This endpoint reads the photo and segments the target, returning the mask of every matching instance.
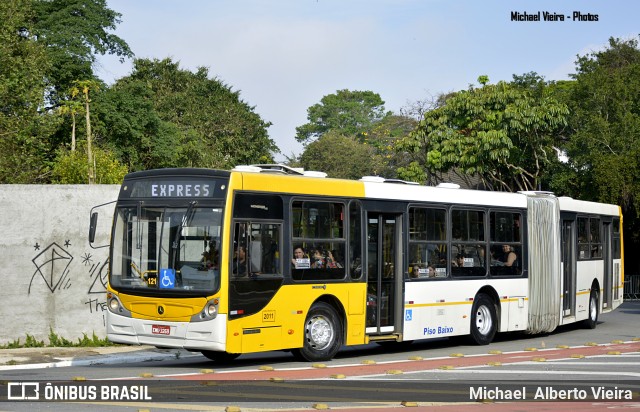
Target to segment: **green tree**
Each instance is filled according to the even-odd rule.
[[[581,199],[606,202],[621,205],[624,216],[624,238],[626,251],[638,250],[640,242],[640,157],[640,50],[637,38],[624,40],[610,37],[607,49],[578,57],[573,81],[565,83],[557,94],[566,100],[571,111],[570,128],[564,149],[568,157],[568,163],[554,174],[552,182],[554,191],[570,195]],[[625,257],[625,269],[627,273],[637,273],[640,269],[640,259],[637,254],[627,253]]]
[[[105,0],[31,0],[34,12],[32,20],[32,31],[38,43],[45,47],[48,60],[52,63],[45,72],[49,83],[47,98],[48,104],[55,105],[67,98],[67,91],[71,89],[74,81],[82,79],[89,80],[94,78],[92,66],[96,60],[96,55],[113,54],[124,58],[133,56],[128,44],[122,39],[111,32],[120,21],[121,14],[108,8]]]
[[[240,94],[218,80],[209,78],[208,68],[200,67],[195,72],[179,69],[179,64],[168,59],[160,60],[136,59],[132,74],[121,79],[100,97],[100,103],[95,105],[101,120],[99,138],[122,155],[122,159],[131,169],[178,166],[206,167],[227,169],[240,164],[273,162],[273,153],[278,152],[278,148],[268,136],[267,129],[271,123],[262,120],[252,107],[240,99]]]
[[[154,107],[154,92],[147,82],[140,80],[134,80],[125,78],[117,82],[104,92],[97,96],[95,100],[95,112],[97,116],[96,133],[102,144],[109,147],[112,152],[132,171],[167,167],[194,166],[199,164],[202,159],[196,150],[193,154],[193,162],[185,162],[181,155],[190,145],[185,136],[176,125],[170,122],[163,121]]]
[[[471,88],[449,95],[440,107],[427,112],[413,133],[398,143],[397,149],[416,156],[416,160],[398,172],[404,178],[426,178],[430,174],[455,170],[467,176],[477,175],[486,187],[496,190],[536,190],[540,188],[545,171],[556,159],[555,145],[561,130],[566,125],[567,107],[546,93],[536,96],[528,90],[503,82],[494,85],[488,83],[478,88]],[[421,168],[426,172],[421,176],[419,172]]]
[[[0,1],[0,79],[0,183],[31,183],[46,180],[49,172],[47,155],[49,144],[48,137],[57,125],[56,116],[42,110],[44,91],[47,86],[45,75],[49,66],[43,46],[36,41],[30,23],[32,15],[31,2],[28,0]]]
[[[74,100],[67,100],[63,101],[57,111],[63,116],[69,115],[72,121],[71,130],[71,151],[75,151],[76,147],[76,117],[82,110],[82,104],[78,101]],[[76,90],[72,92],[72,99],[76,97],[78,91],[77,88],[73,88]]]
[[[563,94],[571,110],[569,138],[563,147],[566,151],[569,159],[568,167],[554,180],[557,189],[563,190],[571,195],[586,199],[614,203],[623,205],[626,211],[640,211],[640,198],[637,194],[640,190],[640,51],[637,39],[625,40],[610,38],[608,49],[577,57],[575,80],[565,87]]]
[[[345,136],[331,130],[307,145],[299,160],[299,165],[306,169],[326,172],[328,176],[334,178],[357,179],[367,175],[375,175],[380,167],[380,161],[375,155],[375,149],[371,146],[361,143],[351,136]]]
[[[83,80],[74,82],[82,96],[82,102],[84,106],[85,118],[86,142],[88,173],[88,183],[91,184],[95,183],[95,176],[92,141],[93,138],[92,133],[90,113],[90,106],[91,100],[90,95],[91,91],[99,91],[100,87],[100,83],[92,80]]]
[[[408,166],[412,158],[405,153],[396,149],[397,142],[406,137],[416,128],[418,122],[412,118],[402,115],[390,114],[372,125],[368,131],[362,133],[363,144],[368,145],[373,149],[375,164],[376,168],[372,170],[372,174],[382,176],[386,178],[398,178],[398,169]]]
[[[87,177],[89,173],[89,169],[85,152],[84,141],[79,147],[84,150],[69,151],[65,149],[61,149],[52,170],[52,182],[58,184],[83,184],[87,183]],[[109,151],[98,148],[94,148],[93,153],[93,159],[95,162],[95,183],[102,184],[120,184],[128,170],[126,166],[122,165],[116,157]]]
[[[296,140],[305,144],[317,139],[327,132],[332,131],[347,136],[354,136],[361,137],[360,134],[371,129],[372,125],[384,118],[387,114],[384,108],[384,102],[378,94],[370,91],[352,91],[346,90],[339,90],[334,94],[324,96],[319,103],[307,108],[307,118],[309,122],[296,128]]]

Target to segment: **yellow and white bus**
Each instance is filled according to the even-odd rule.
[[[131,173],[125,177],[117,201],[111,237],[108,287],[107,336],[113,342],[199,351],[214,361],[230,360],[244,353],[291,349],[298,359],[317,361],[331,359],[342,346],[388,341],[398,342],[467,335],[478,344],[489,344],[497,332],[522,331],[537,333],[553,331],[557,326],[580,321],[594,329],[599,313],[611,311],[622,303],[623,273],[622,216],[619,206],[575,200],[540,192],[512,193],[466,190],[450,185],[430,187],[370,176],[357,181],[330,179],[317,172],[306,173],[279,165],[240,166],[231,171],[196,169],[166,169]]]

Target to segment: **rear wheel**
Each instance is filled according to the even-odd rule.
[[[305,321],[304,330],[304,342],[302,348],[294,349],[292,352],[297,359],[308,361],[324,361],[332,359],[338,351],[342,345],[343,339],[343,335],[342,324],[338,315],[333,307],[323,302],[318,302],[311,307]]]
[[[497,331],[497,311],[495,303],[491,298],[484,294],[479,294],[474,301],[471,316],[471,337],[474,342],[479,345],[486,345],[492,342]]]
[[[204,356],[213,361],[219,363],[227,363],[232,361],[237,358],[241,354],[237,354],[225,352],[203,350],[201,352]]]
[[[596,288],[592,288],[590,295],[589,301],[588,318],[582,322],[584,326],[589,329],[593,329],[597,326],[599,303],[599,294]]]

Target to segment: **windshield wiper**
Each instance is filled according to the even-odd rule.
[[[187,209],[182,217],[181,222],[176,232],[172,246],[173,249],[177,249],[182,230],[191,220],[193,217],[194,212],[194,208],[198,201],[191,201]]]
[[[195,212],[195,206],[197,205],[197,201],[191,201],[187,209],[182,217],[180,224],[177,229],[172,245],[172,249],[174,250],[173,255],[173,266],[175,269],[176,265],[177,255],[178,255],[177,250],[182,230],[192,219]]]

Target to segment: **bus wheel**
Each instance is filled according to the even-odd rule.
[[[583,321],[583,325],[588,329],[592,329],[596,328],[598,317],[599,299],[599,295],[598,291],[594,288],[592,288],[590,295],[589,301],[588,318]]]
[[[324,361],[332,359],[338,351],[342,345],[342,326],[338,315],[333,307],[325,303],[319,302],[312,306],[305,321],[304,334],[304,342],[302,348],[294,349],[293,353],[296,358],[307,361]]]
[[[227,363],[232,361],[241,355],[232,353],[204,350],[200,352],[206,357],[211,360],[215,362],[222,363]]]
[[[471,316],[471,337],[474,342],[479,345],[486,345],[492,342],[497,330],[497,313],[494,301],[485,294],[479,294],[474,301]]]

